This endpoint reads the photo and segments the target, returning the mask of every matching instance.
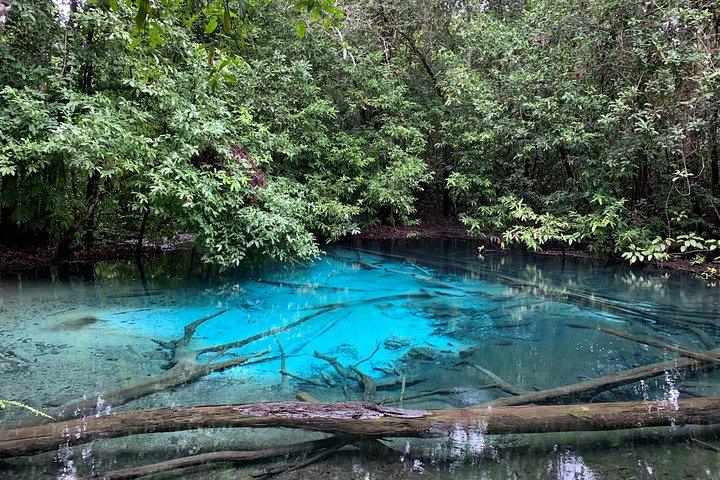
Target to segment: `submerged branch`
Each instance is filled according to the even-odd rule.
[[[495,382],[500,389],[511,395],[515,395],[516,396],[521,395],[523,391],[514,386],[486,368],[479,366],[469,362],[462,362],[456,365],[466,365],[482,373],[488,377]]]
[[[339,445],[339,440],[335,437],[326,439],[306,442],[257,450],[225,451],[212,452],[184,457],[142,466],[108,472],[98,477],[103,480],[129,480],[141,477],[160,473],[173,471],[195,466],[205,466],[212,467],[219,463],[225,463],[238,464],[255,462],[293,454],[306,453],[333,447]]]
[[[314,318],[336,309],[338,307],[330,306],[326,306],[311,314],[302,317],[284,326],[273,328],[241,340],[224,344],[204,348],[199,350],[199,354],[222,352],[233,349],[236,349],[261,339],[281,333],[296,327]]]

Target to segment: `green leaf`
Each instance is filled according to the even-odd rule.
[[[298,37],[303,38],[305,37],[306,33],[307,26],[305,22],[301,20],[302,21],[298,21],[295,25],[295,29],[298,36]]]
[[[206,25],[205,30],[205,34],[209,34],[213,33],[216,29],[218,25],[218,21],[216,18],[212,18]]]

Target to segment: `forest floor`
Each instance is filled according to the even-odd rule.
[[[0,245],[0,270],[25,270],[63,264],[87,264],[101,261],[134,259],[136,255],[136,240],[113,242],[100,242],[91,249],[82,249],[75,251],[69,259],[60,260],[55,256],[56,246],[51,244],[38,247],[23,247]],[[471,235],[464,226],[455,220],[436,220],[424,221],[417,225],[408,226],[398,225],[378,225],[364,229],[361,233],[343,238],[345,240],[381,240],[396,241],[426,239],[448,239],[485,241],[490,246],[486,239]],[[141,250],[143,256],[150,256],[170,251],[189,249],[194,236],[189,234],[179,234],[175,238],[156,243],[145,241]],[[677,271],[695,274],[705,273],[709,266],[713,266],[720,271],[720,265],[696,264],[684,259],[655,262],[644,264],[645,268]],[[551,248],[540,252],[533,252],[539,255],[594,259],[600,261],[617,262],[616,259],[595,256],[584,250],[564,250]]]

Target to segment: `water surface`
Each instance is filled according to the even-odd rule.
[[[487,254],[481,260],[472,242],[410,241],[406,242],[367,242],[328,248],[324,257],[306,264],[254,266],[221,273],[200,263],[196,254],[170,254],[142,262],[111,262],[88,266],[27,272],[3,272],[0,296],[0,398],[18,400],[46,410],[86,395],[130,384],[163,371],[170,365],[168,343],[182,337],[185,326],[202,317],[219,314],[198,327],[190,346],[199,350],[240,340],[276,328],[283,330],[237,349],[201,356],[201,361],[221,361],[250,353],[270,351],[252,363],[208,376],[183,387],[150,395],[124,405],[101,405],[101,413],[168,406],[292,400],[302,391],[322,401],[362,400],[368,394],[355,382],[344,379],[320,356],[333,357],[345,367],[353,365],[382,385],[370,400],[413,408],[455,408],[479,404],[509,394],[497,388],[478,388],[494,381],[468,364],[490,370],[521,391],[551,388],[675,358],[677,354],[606,334],[595,327],[617,328],[640,338],[652,338],[702,352],[716,347],[720,300],[719,289],[691,276],[664,272],[646,272],[559,257]],[[287,475],[291,478],[719,478],[718,453],[688,441],[619,442],[622,433],[477,438],[461,437],[437,441],[388,442],[405,454],[390,461],[348,451],[319,465]],[[318,437],[303,433],[274,430],[242,432],[208,430],[102,441],[46,455],[0,462],[1,478],[71,478],[219,448],[247,448]],[[586,401],[661,399],[670,402],[690,396],[720,396],[720,376],[713,371],[684,378],[669,370],[665,375],[603,393]],[[256,465],[235,470],[226,467],[202,473],[182,473],[200,478],[235,478],[253,472]],[[17,411],[0,413],[0,425],[17,421]],[[411,398],[440,388],[445,393]],[[280,375],[282,356],[287,376]],[[281,328],[306,318],[294,328]]]

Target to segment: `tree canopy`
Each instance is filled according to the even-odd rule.
[[[316,256],[319,244],[379,223],[408,224],[437,215],[460,220],[472,233],[504,246],[519,243],[536,250],[548,245],[575,245],[636,261],[665,259],[678,254],[698,261],[714,259],[720,249],[720,183],[718,144],[720,89],[720,1],[681,0],[644,3],[625,0],[470,0],[448,1],[215,0],[207,2],[93,0],[62,5],[46,0],[25,0],[5,9],[0,41],[0,242],[54,242],[61,257],[101,239],[192,232],[208,260],[227,267],[255,254],[283,260]]]

